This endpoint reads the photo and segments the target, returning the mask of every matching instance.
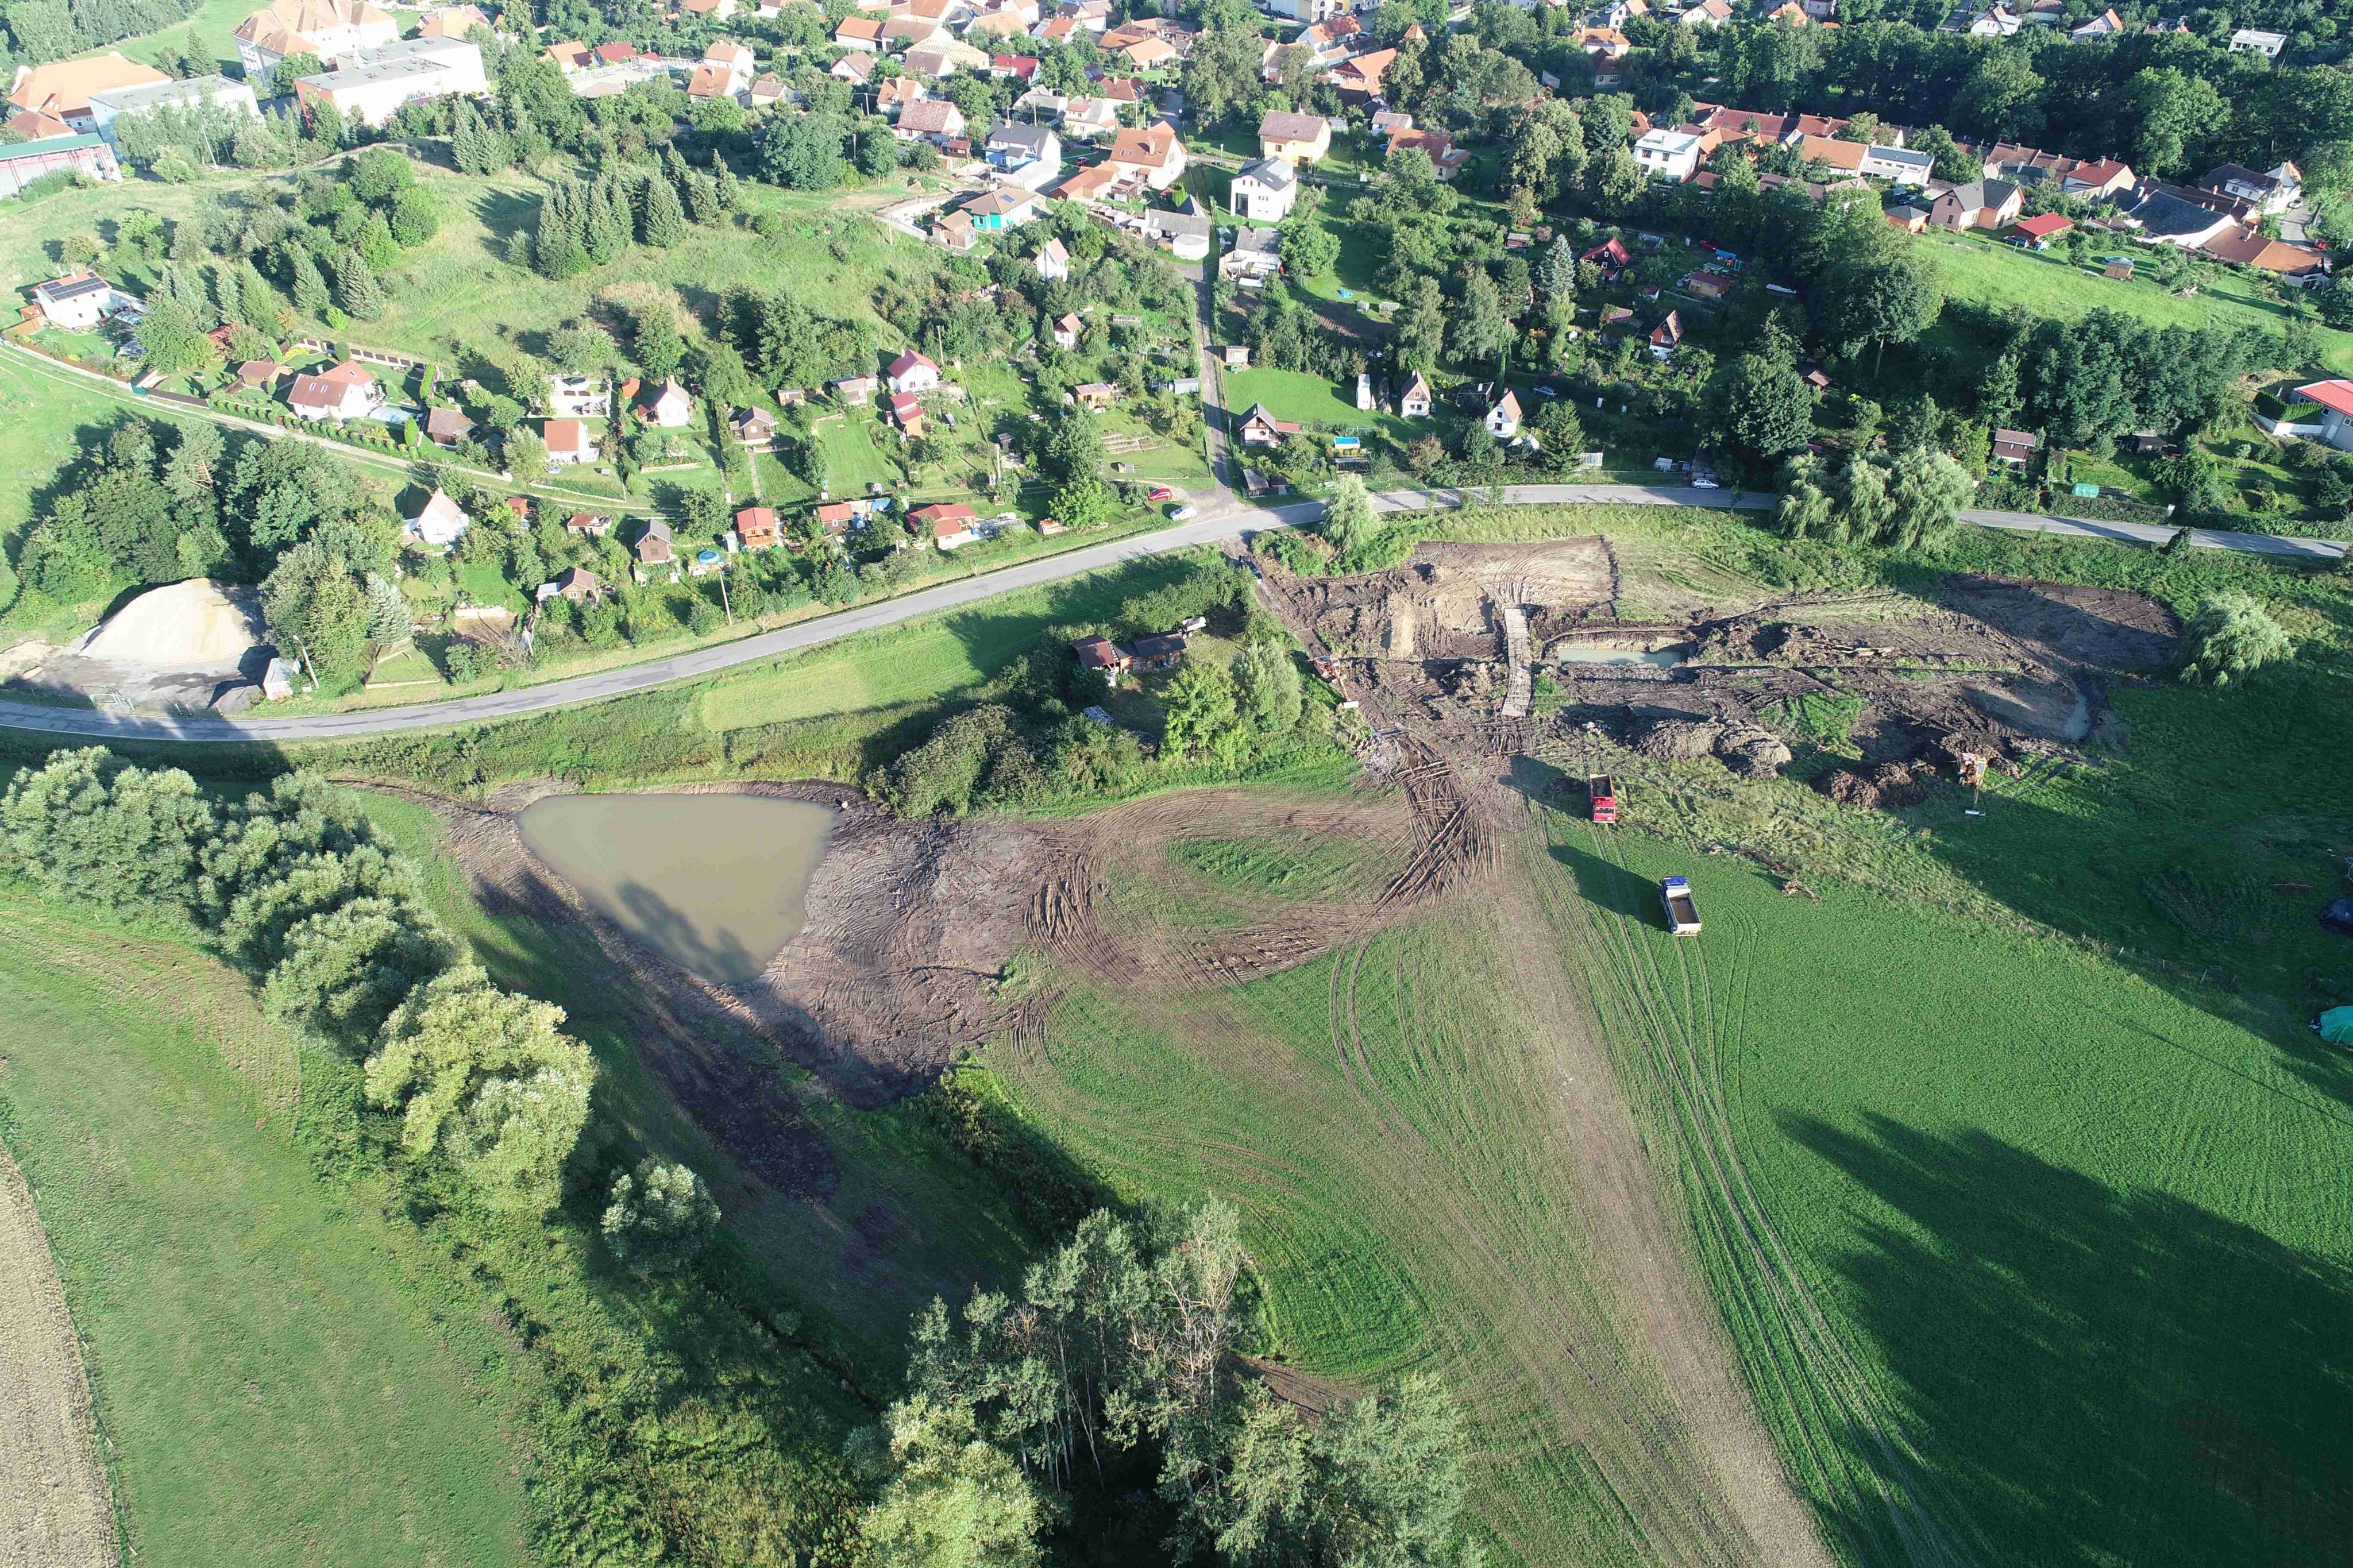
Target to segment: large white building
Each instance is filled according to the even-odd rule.
[[[248,79],[266,79],[281,59],[307,54],[318,57],[323,64],[334,65],[356,51],[382,47],[399,38],[398,23],[365,0],[273,0],[272,4],[249,15],[234,34],[239,59]]]
[[[1234,175],[1229,202],[1233,211],[1258,224],[1280,223],[1290,215],[1299,194],[1295,169],[1286,158],[1270,157],[1248,163]]]
[[[1634,153],[1638,163],[1650,176],[1681,183],[1688,181],[1695,173],[1702,155],[1703,137],[1696,133],[1656,128],[1644,133],[1635,144]]]
[[[209,103],[259,118],[257,97],[248,84],[216,75],[111,89],[90,94],[89,103],[94,130],[111,142],[116,141],[115,122],[120,119],[167,109],[185,110]]]
[[[480,52],[474,44],[459,39],[418,37],[354,53],[342,68],[297,81],[297,97],[303,104],[347,117],[355,110],[370,126],[381,126],[407,103],[459,94],[484,94],[488,89]]]

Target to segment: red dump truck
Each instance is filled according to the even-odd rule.
[[[1688,879],[1682,876],[1672,876],[1662,879],[1660,888],[1667,922],[1672,933],[1679,936],[1699,933],[1703,926],[1692,897]]]
[[[1590,807],[1590,819],[1596,824],[1615,824],[1617,820],[1617,805],[1613,778],[1607,774],[1588,775],[1588,785]]]

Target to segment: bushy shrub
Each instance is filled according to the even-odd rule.
[[[2290,657],[2294,647],[2285,633],[2257,601],[2242,593],[2223,593],[2206,597],[2186,627],[2181,648],[2180,678],[2187,683],[2221,686],[2253,672],[2263,665]]]
[[[602,1236],[617,1258],[635,1273],[645,1274],[669,1272],[683,1267],[701,1252],[721,1215],[717,1205],[696,1173],[687,1166],[648,1158],[632,1172],[616,1173],[601,1223]]]

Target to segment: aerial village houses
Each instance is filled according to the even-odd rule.
[[[1697,169],[1702,154],[1703,137],[1697,133],[1673,130],[1653,129],[1643,133],[1635,143],[1634,154],[1638,163],[1650,176],[1680,184],[1690,180]]]
[[[1271,155],[1244,164],[1233,178],[1229,199],[1233,211],[1259,224],[1277,224],[1291,214],[1299,195],[1298,178],[1289,159]]]
[[[543,422],[543,437],[551,467],[592,463],[596,456],[596,447],[586,425],[583,420],[550,418]]]
[[[471,42],[444,38],[414,38],[349,54],[338,68],[295,82],[298,100],[345,118],[356,113],[370,126],[382,126],[408,103],[453,95],[482,96],[489,91],[480,51]]]
[[[637,574],[642,582],[650,571],[666,572],[671,581],[677,580],[671,526],[668,521],[659,517],[645,521],[639,536],[633,547],[638,565]]]
[[[1518,435],[1523,415],[1521,406],[1514,393],[1506,390],[1500,400],[1488,410],[1484,419],[1484,426],[1488,433],[1497,440],[1510,440]]]
[[[1425,419],[1431,416],[1433,401],[1432,391],[1425,376],[1417,371],[1399,399],[1399,414],[1406,418]]]
[[[638,414],[647,424],[662,428],[683,428],[692,421],[693,399],[681,382],[674,377],[666,378],[658,387],[650,388],[638,405]]]
[[[1197,213],[1155,209],[1145,214],[1145,233],[1149,239],[1167,246],[1177,261],[1186,262],[1206,260],[1215,239],[1210,219]]]
[[[433,550],[446,552],[471,527],[471,520],[445,491],[436,487],[417,515],[405,519],[405,531],[408,538]]]
[[[116,51],[81,59],[16,68],[8,99],[12,110],[47,115],[62,121],[74,134],[90,133],[96,129],[90,103],[90,95],[123,88],[164,83],[173,79],[150,67],[131,61]]]
[[[937,548],[952,550],[978,538],[976,514],[968,504],[929,504],[909,513],[910,527],[919,540],[927,536]]]
[[[393,43],[400,37],[399,24],[367,0],[275,0],[272,4],[248,16],[233,35],[239,62],[248,80],[266,80],[282,59],[309,54],[332,66],[353,52]],[[437,29],[424,36],[465,37],[465,33]]]
[[[1279,446],[1284,437],[1300,433],[1301,426],[1297,423],[1277,420],[1262,404],[1253,404],[1239,427],[1239,438],[1244,446]]]
[[[1937,226],[1951,229],[1978,228],[2000,229],[2016,220],[2022,205],[2023,194],[2018,186],[2002,180],[1972,181],[1937,195],[1930,208],[1930,222]]]
[[[897,139],[905,142],[926,141],[941,145],[965,135],[966,123],[961,110],[950,100],[927,98],[903,104],[893,132]]]
[[[1329,153],[1330,146],[1330,125],[1323,116],[1277,110],[1263,115],[1258,132],[1262,159],[1283,159],[1294,163],[1312,163]]]
[[[1121,174],[1138,179],[1151,190],[1165,190],[1181,177],[1186,167],[1187,153],[1171,127],[1162,121],[1144,130],[1121,130],[1115,137],[1107,162]]]
[[[886,367],[885,379],[888,391],[893,394],[917,394],[935,388],[941,384],[942,376],[937,365],[923,353],[912,350],[902,353]]]
[[[374,374],[355,361],[346,360],[324,371],[295,376],[287,400],[292,412],[304,419],[341,424],[353,419],[365,417],[384,403],[383,392]]]
[[[734,526],[741,546],[747,550],[778,548],[784,542],[777,513],[772,509],[762,505],[740,509],[734,515]]]

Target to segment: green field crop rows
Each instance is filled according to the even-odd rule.
[[[1588,1125],[1579,1021],[1562,1013],[1546,960],[1531,965],[1512,924],[1492,910],[1461,905],[1357,942],[1296,968],[1236,985],[1185,991],[1082,983],[1055,1007],[1039,1038],[993,1045],[981,1059],[1024,1113],[1107,1184],[1139,1202],[1176,1202],[1213,1192],[1240,1207],[1266,1304],[1271,1353],[1350,1390],[1370,1387],[1410,1366],[1437,1370],[1466,1405],[1476,1450],[1473,1508],[1502,1562],[1723,1561],[1740,1555],[1721,1495],[1592,1247],[1578,1174]],[[1184,878],[1204,867],[1245,868],[1262,890],[1300,857],[1295,844],[1220,836],[1178,842],[1155,928],[1172,936],[1216,923],[1183,894]]]
[[[186,949],[70,922],[14,894],[2,904],[12,937],[0,952],[0,1100],[9,1110],[0,1126],[36,1193],[90,1366],[118,1504],[136,1561],[191,1565],[492,1563],[527,1562],[520,1448],[499,1392],[504,1352],[482,1321],[435,1313],[409,1285],[420,1259],[412,1237],[322,1185],[291,1140],[294,1047],[266,1022],[236,979]]]
[[[1685,1172],[1694,1226],[1758,1398],[1799,1483],[1854,1557],[1879,1562],[1925,1541],[1982,1563],[2191,1564],[2322,1560],[2348,1538],[2353,1411],[2341,1330],[2353,1300],[2353,1110],[2308,1081],[2277,1044],[2067,944],[1830,885],[1817,901],[1792,899],[1756,866],[1550,817],[1546,854],[1537,857],[1567,948],[1584,955],[1621,1071]],[[1658,926],[1653,878],[1693,873],[1706,931],[1679,942]]]

